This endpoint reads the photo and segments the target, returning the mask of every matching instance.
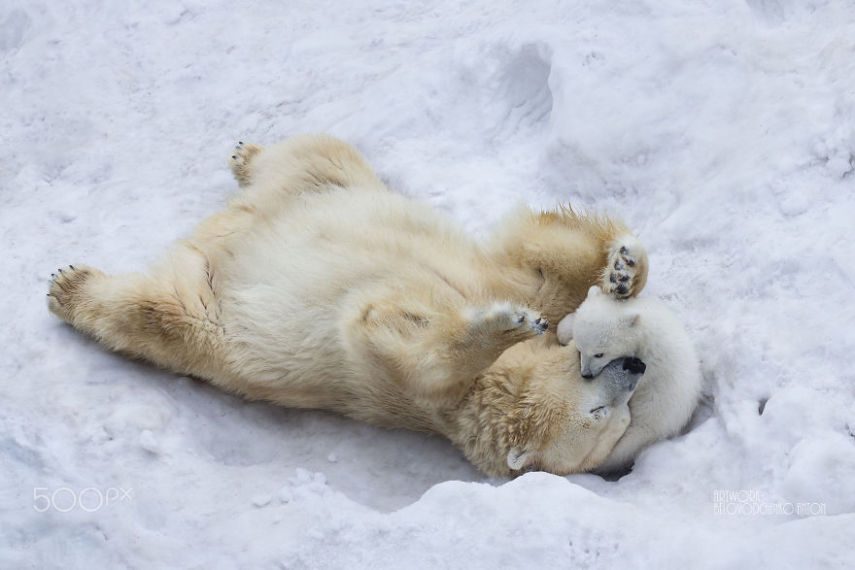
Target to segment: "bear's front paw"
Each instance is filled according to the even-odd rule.
[[[610,246],[607,264],[604,277],[603,290],[617,299],[623,299],[637,295],[641,290],[646,282],[647,272],[647,256],[646,251],[638,239],[631,235],[626,235],[618,238]]]
[[[473,319],[473,323],[478,327],[488,331],[496,331],[505,332],[509,331],[532,332],[538,335],[546,331],[548,327],[547,319],[524,307],[513,305],[509,303],[495,303],[485,310],[477,312]]]

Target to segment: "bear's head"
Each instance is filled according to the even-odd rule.
[[[559,340],[566,345],[572,337],[580,354],[581,366],[581,373],[584,378],[591,378],[599,374],[608,363],[622,357],[631,357],[638,356],[641,330],[639,326],[640,313],[633,309],[632,301],[618,300],[602,292],[599,287],[595,286],[590,288],[586,299],[575,312],[565,317],[559,325]]]
[[[511,438],[514,445],[507,454],[507,465],[513,472],[535,468],[558,474],[567,474],[592,469],[604,461],[631,422],[628,402],[647,366],[638,358],[626,357],[614,360],[606,365],[596,380],[586,380],[573,373],[574,378],[568,378],[561,365],[552,367],[555,373],[551,379],[541,375],[531,382],[519,403],[520,409],[513,414]],[[568,346],[566,363],[577,369],[579,355],[575,349]]]

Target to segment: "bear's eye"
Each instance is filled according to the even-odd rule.
[[[594,358],[601,358],[605,355],[602,353],[598,353],[594,355]]]

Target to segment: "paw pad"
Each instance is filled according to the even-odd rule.
[[[637,274],[639,258],[643,255],[642,245],[636,243],[635,238],[630,236],[625,240],[620,240],[620,245],[612,248],[608,258],[607,273],[607,280],[603,288],[609,294],[620,300],[638,292],[633,290],[634,278]],[[633,241],[630,243],[626,243],[628,239]]]

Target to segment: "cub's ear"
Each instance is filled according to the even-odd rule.
[[[587,294],[587,298],[590,298],[603,294],[601,288],[597,285],[595,285],[590,287]]]
[[[621,323],[625,328],[630,328],[635,326],[639,323],[640,319],[640,314],[636,313],[627,315],[622,318]]]
[[[515,447],[509,451],[507,458],[507,464],[510,469],[514,471],[524,470],[535,465],[537,454],[533,451],[525,451]]]
[[[560,344],[565,346],[568,345],[573,338],[573,328],[575,320],[575,313],[570,313],[563,318],[559,323],[556,330],[557,337]]]

